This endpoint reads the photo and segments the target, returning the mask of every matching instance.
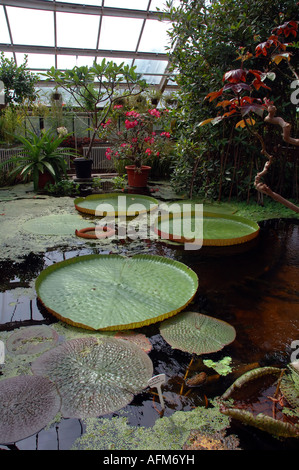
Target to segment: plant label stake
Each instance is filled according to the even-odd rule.
[[[154,376],[150,379],[149,378],[148,384],[150,388],[156,387],[158,391],[160,401],[162,409],[164,410],[165,408],[165,406],[162,394],[161,387],[166,381],[166,377],[165,374],[161,374]]]

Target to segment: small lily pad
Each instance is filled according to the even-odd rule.
[[[99,416],[115,411],[125,406],[132,401],[133,397],[147,387],[148,380],[152,377],[153,367],[152,362],[146,353],[138,346],[131,342],[113,338],[101,339],[90,337],[70,340],[46,352],[33,362],[32,370],[35,375],[48,377],[51,381],[55,383],[62,398],[61,412],[63,417],[70,418],[83,418]]]
[[[57,344],[59,337],[55,330],[50,327],[46,325],[37,325],[19,329],[10,335],[6,342],[6,346],[8,351],[17,355],[22,354],[38,354],[43,352],[53,347]]]
[[[160,327],[160,332],[162,336],[173,348],[198,355],[210,353],[218,351],[228,344],[234,341],[236,334],[235,328],[229,324],[221,320],[195,312],[185,312],[163,322]]]
[[[86,221],[77,215],[67,214],[54,214],[27,220],[23,225],[23,229],[26,231],[36,235],[60,236],[75,235],[75,229],[82,229],[86,227]]]
[[[55,386],[48,378],[29,375],[22,375],[0,381],[0,444],[11,444],[28,437],[42,430],[48,423],[54,419],[60,408],[60,399]]]

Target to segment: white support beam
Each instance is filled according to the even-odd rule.
[[[118,17],[137,18],[142,19],[146,18],[153,19],[158,19],[161,17],[161,13],[156,11],[150,11],[127,9],[87,5],[82,4],[67,3],[58,1],[38,0],[0,0],[0,5],[15,7],[48,11],[64,12],[73,13],[94,15],[111,16]]]
[[[85,49],[71,48],[59,47],[43,46],[39,46],[0,44],[0,51],[6,52],[30,54],[31,53],[41,54],[64,55],[87,56],[118,58],[142,59],[151,60],[157,60],[168,61],[168,55],[161,53],[142,52],[122,51],[98,49]]]

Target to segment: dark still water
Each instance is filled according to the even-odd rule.
[[[198,251],[186,252],[173,246],[156,242],[140,243],[140,252],[173,258],[186,264],[197,273],[199,281],[199,291],[187,310],[192,310],[224,320],[234,326],[237,334],[234,342],[218,353],[208,355],[215,361],[230,355],[235,366],[245,369],[255,365],[285,367],[290,361],[294,343],[299,337],[299,221],[295,219],[274,219],[260,223],[261,230],[258,238],[249,244],[228,248],[216,248],[208,247]],[[83,254],[102,252],[93,246],[86,244],[79,250],[51,250],[43,256],[33,254],[22,263],[1,263],[0,296],[0,331],[12,330],[21,326],[57,321],[37,304],[32,282],[46,266],[58,261]],[[165,417],[179,410],[188,411],[199,405],[205,405],[207,399],[221,395],[233,381],[231,376],[225,377],[213,376],[207,385],[197,388],[181,390],[183,379],[191,358],[190,354],[174,350],[167,344],[159,333],[158,323],[138,330],[148,337],[152,345],[150,356],[154,365],[154,374],[166,373],[167,379],[163,392],[166,402]],[[69,449],[76,438],[82,434],[83,428],[79,420],[69,419],[62,421],[50,429],[15,444],[20,449]],[[233,422],[232,430],[239,436],[242,449],[294,449],[294,442],[280,442],[263,432]],[[158,418],[159,403],[154,404],[152,395],[146,391],[124,409],[131,425],[152,426]],[[197,357],[193,362],[189,372],[192,376],[203,370],[202,358]],[[129,243],[124,243],[119,250],[119,254],[133,254]]]

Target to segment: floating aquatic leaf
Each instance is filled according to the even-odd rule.
[[[60,405],[60,399],[55,386],[48,378],[36,376],[25,375],[6,379],[0,382],[0,444],[10,444],[26,438],[38,432],[46,426],[56,415],[59,411]]]
[[[57,344],[59,337],[55,330],[48,326],[44,325],[37,325],[28,327],[20,328],[10,335],[6,342],[6,346],[8,351],[15,354],[38,354],[43,352],[53,347]]]
[[[221,320],[195,312],[185,312],[163,322],[160,327],[160,332],[163,337],[173,348],[199,355],[219,351],[226,345],[235,340],[236,332],[233,326]]]
[[[281,372],[281,369],[274,367],[261,367],[249,371],[243,374],[226,390],[222,396],[222,399],[226,400],[227,399],[237,390],[241,388],[243,385],[260,377],[267,375],[274,375],[279,376]]]
[[[76,209],[81,212],[97,216],[113,216],[113,217],[122,215],[127,216],[135,216],[136,213],[145,213],[153,210],[158,207],[158,201],[152,197],[141,195],[128,195],[121,193],[113,193],[111,194],[101,194],[103,195],[96,194],[90,195],[84,198],[76,198],[74,202]]]
[[[261,413],[255,416],[250,411],[238,409],[236,408],[222,407],[222,413],[230,417],[238,420],[245,424],[250,425],[259,429],[266,432],[279,437],[290,438],[299,438],[299,427],[285,422],[283,422]]]
[[[126,340],[132,342],[138,346],[147,353],[151,351],[152,347],[150,340],[143,334],[134,332],[135,331],[121,331],[115,334],[115,338]]]
[[[33,362],[32,367],[33,374],[46,376],[55,383],[62,398],[61,414],[65,417],[72,417],[81,418],[102,415],[120,409],[132,401],[134,395],[146,388],[153,371],[152,363],[147,354],[141,348],[130,342],[113,338],[99,339],[90,336],[85,338],[69,340],[57,347],[46,352]]]
[[[75,234],[75,229],[82,229],[86,227],[86,221],[77,215],[67,214],[54,214],[50,215],[39,217],[26,221],[23,225],[23,229],[28,232],[38,235],[46,235],[50,236],[57,235],[70,235]]]
[[[174,315],[183,309],[192,299],[197,291],[198,279],[195,273],[184,264],[164,257],[147,255],[137,255],[127,258],[117,255],[88,255],[72,258],[50,266],[41,273],[36,282],[37,293],[40,300],[49,311],[60,319],[75,326],[97,330],[117,330],[132,329],[160,321]]]

